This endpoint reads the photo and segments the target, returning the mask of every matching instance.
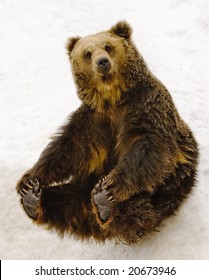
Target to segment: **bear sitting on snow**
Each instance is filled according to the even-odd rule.
[[[21,201],[25,211],[37,224],[48,224],[48,228],[55,228],[60,234],[69,233],[82,239],[93,237],[98,241],[114,238],[130,244],[135,243],[144,235],[155,228],[166,217],[174,213],[175,211],[190,192],[195,182],[198,152],[197,144],[190,129],[180,117],[166,88],[150,71],[132,41],[131,36],[131,27],[125,22],[119,22],[109,30],[82,38],[78,37],[69,39],[67,46],[78,95],[82,101],[82,105],[70,118],[42,153],[37,163],[21,179],[17,185],[17,190],[21,195]]]

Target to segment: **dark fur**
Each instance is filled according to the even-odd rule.
[[[91,70],[97,57],[95,53],[100,46],[100,39],[89,55],[78,51],[88,49],[88,38],[84,41],[78,37],[70,39],[67,47],[71,60],[73,73],[79,96],[83,100],[83,104],[69,119],[67,123],[54,138],[44,151],[36,164],[18,183],[17,190],[23,194],[22,202],[27,213],[39,224],[48,224],[50,228],[56,228],[62,235],[65,231],[82,239],[93,237],[99,241],[115,238],[123,241],[129,244],[137,242],[141,236],[154,229],[166,217],[174,213],[182,202],[192,190],[195,180],[198,152],[197,144],[190,129],[180,117],[167,90],[161,82],[151,74],[143,59],[131,40],[131,28],[126,22],[120,22],[108,31],[94,35],[93,40],[104,36],[113,38],[114,45],[112,49],[107,48],[102,54],[109,58],[112,68],[117,67],[118,71],[100,77]],[[117,96],[110,95],[103,84],[111,85],[115,83]],[[34,182],[37,177],[41,186],[39,190],[34,191]],[[70,176],[72,180],[64,183]],[[28,207],[32,203],[32,212]],[[84,61],[90,59],[89,63]]]

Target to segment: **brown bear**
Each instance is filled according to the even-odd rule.
[[[82,38],[78,37],[70,38],[67,44],[67,48],[78,95],[82,101],[80,108],[70,117],[68,122],[61,128],[43,152],[37,162],[21,179],[17,185],[17,190],[21,197],[21,202],[27,214],[38,224],[48,224],[48,228],[55,228],[60,234],[69,233],[81,239],[93,237],[98,241],[103,241],[109,239],[116,239],[129,244],[137,243],[142,236],[156,228],[164,218],[174,213],[190,192],[195,182],[198,154],[198,147],[191,131],[179,115],[168,91],[162,83],[152,74],[131,39],[132,30],[128,23],[120,21],[109,30]]]

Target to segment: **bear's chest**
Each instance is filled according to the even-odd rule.
[[[115,142],[117,138],[122,126],[124,122],[124,120],[125,110],[121,107],[114,106],[107,108],[104,112],[95,114],[95,125],[100,132],[100,137],[103,133],[105,136],[107,141],[107,137],[113,144]]]
[[[114,166],[117,162],[117,157],[118,157],[116,148],[118,140],[119,135],[123,124],[124,117],[124,113],[117,108],[112,108],[112,110],[108,110],[102,114],[100,113],[95,115],[94,124],[95,130],[97,135],[97,139],[95,145],[97,152],[92,154],[92,158],[91,163],[92,161],[94,168],[90,168],[93,169],[97,166],[101,171],[101,165],[104,166],[105,162],[109,167]]]

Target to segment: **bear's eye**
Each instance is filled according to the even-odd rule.
[[[86,51],[84,54],[84,58],[90,60],[92,55],[93,54],[89,51]]]
[[[109,52],[107,53],[111,52],[112,48],[110,45],[105,45],[105,51]]]

